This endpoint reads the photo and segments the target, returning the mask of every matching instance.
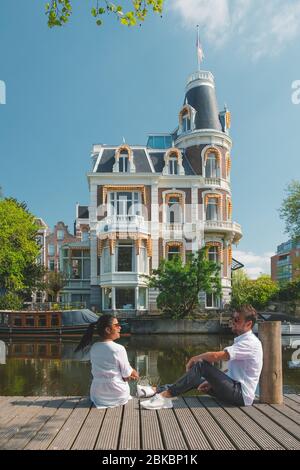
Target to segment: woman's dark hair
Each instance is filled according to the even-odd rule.
[[[99,336],[104,340],[107,334],[105,330],[107,327],[112,328],[113,321],[116,317],[109,314],[104,315],[100,316],[98,320],[94,322],[89,325],[80,342],[76,348],[75,352],[81,351],[87,347],[92,343],[93,336],[95,329]]]

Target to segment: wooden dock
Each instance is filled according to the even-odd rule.
[[[132,399],[126,406],[104,410],[98,410],[92,406],[89,399],[85,397],[0,397],[0,449],[15,450],[67,450],[71,449],[84,450],[88,449],[107,450],[232,450],[280,450],[291,449],[300,450],[300,395],[291,394],[284,397],[284,405],[264,405],[258,403],[251,407],[233,407],[221,405],[209,396],[177,398],[174,402],[174,408],[156,411],[145,410],[141,408],[138,399]]]

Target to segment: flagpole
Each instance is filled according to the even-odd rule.
[[[198,72],[200,72],[200,62],[199,51],[198,53],[200,45],[199,30],[199,25],[197,25],[197,56],[198,68]]]

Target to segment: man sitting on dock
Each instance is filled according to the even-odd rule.
[[[256,321],[257,315],[256,310],[250,305],[244,305],[233,312],[232,319],[232,331],[236,336],[232,345],[219,352],[207,352],[191,358],[186,365],[186,373],[173,384],[163,388],[151,389],[155,395],[149,400],[140,403],[145,408],[150,409],[173,408],[172,398],[194,389],[207,393],[226,403],[236,406],[250,406],[253,402],[262,367],[263,359],[262,345],[259,339],[253,334],[252,329]],[[228,370],[225,374],[211,364],[219,361],[228,361]],[[150,389],[146,395],[150,396]]]

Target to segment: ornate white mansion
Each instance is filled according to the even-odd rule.
[[[220,113],[218,109],[213,75],[209,72],[199,71],[188,77],[183,105],[178,111],[178,126],[173,133],[150,135],[146,146],[131,146],[125,143],[119,146],[94,145],[92,151],[92,170],[88,175],[90,198],[89,206],[77,206],[76,235],[79,241],[62,244],[61,250],[61,268],[69,272],[72,279],[64,290],[65,300],[86,300],[90,306],[102,311],[125,311],[130,314],[155,311],[157,293],[147,288],[144,275],[157,268],[161,259],[179,255],[185,260],[187,254],[205,245],[209,247],[208,254],[210,259],[220,264],[223,296],[221,300],[211,295],[200,294],[202,305],[208,309],[215,309],[230,301],[231,284],[232,244],[237,244],[242,236],[241,226],[232,220],[232,203],[230,179],[232,141],[229,135],[230,114],[226,108]]]

